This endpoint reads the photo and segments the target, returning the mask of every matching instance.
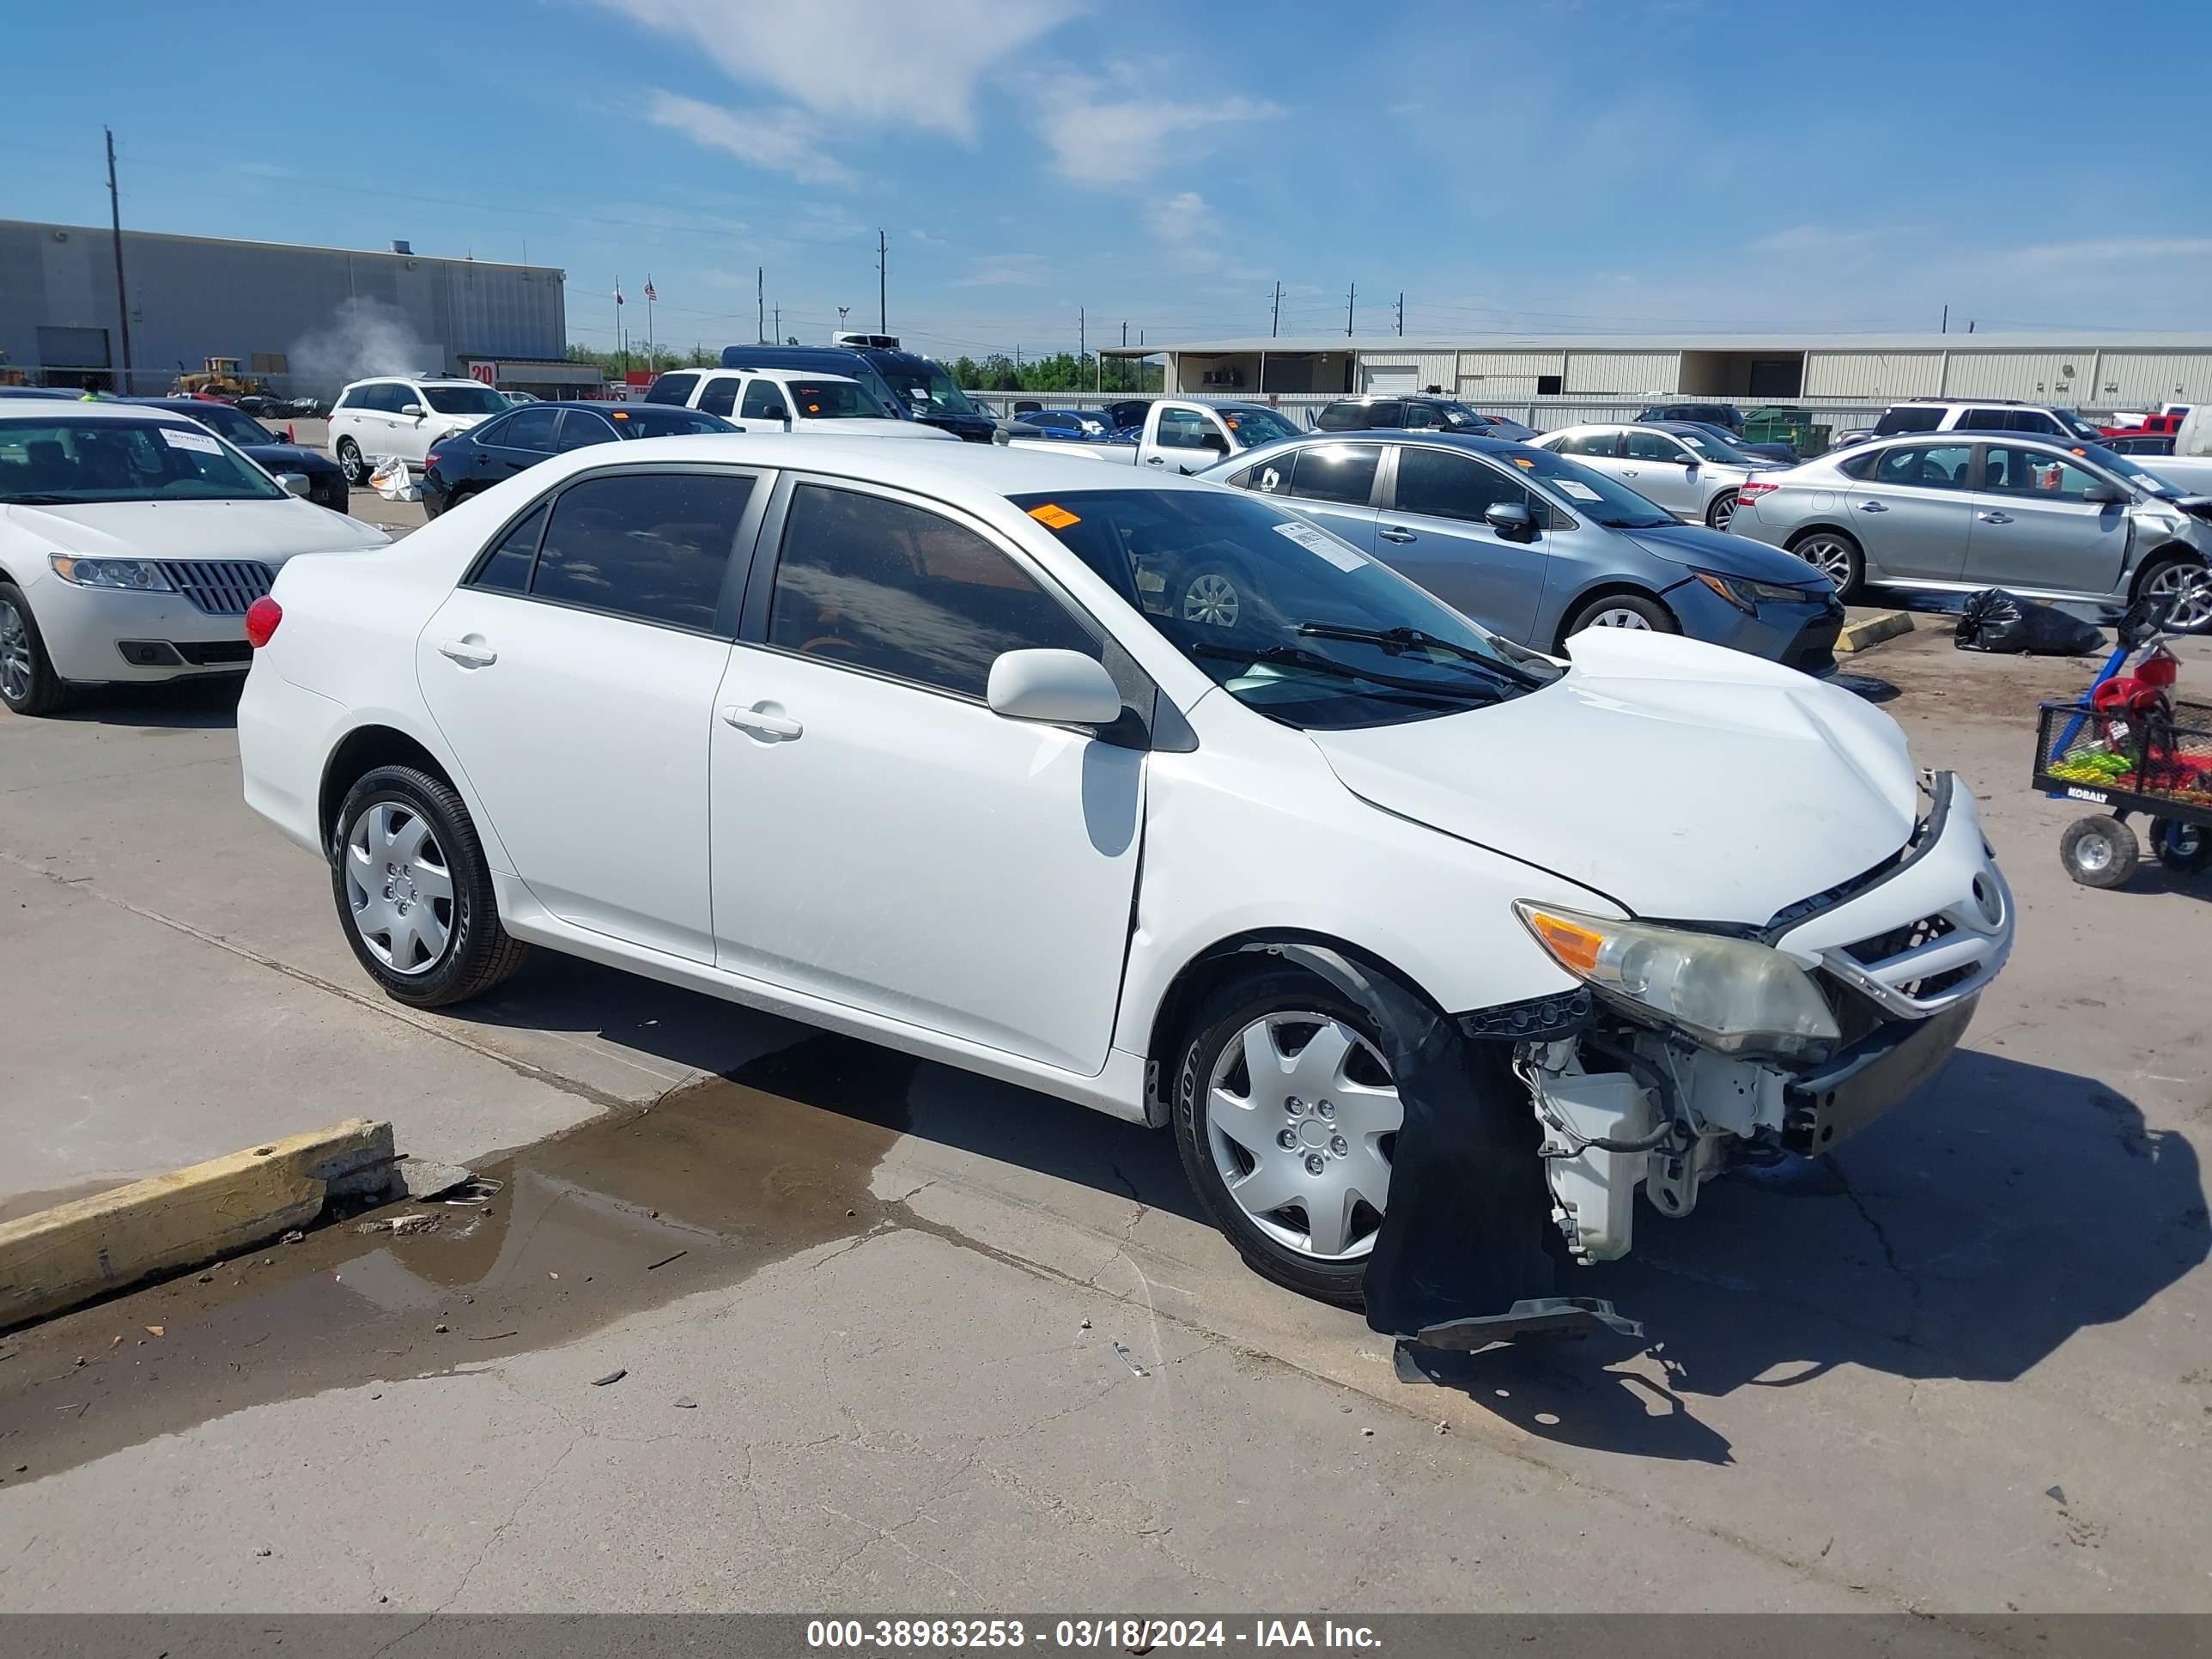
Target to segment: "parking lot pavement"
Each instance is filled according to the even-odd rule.
[[[1362,1322],[1261,1285],[1196,1218],[1167,1139],[1054,1102],[585,965],[541,957],[484,1007],[417,1017],[373,999],[339,939],[319,872],[244,812],[222,696],[118,702],[64,722],[0,721],[0,893],[24,926],[0,934],[9,993],[0,1134],[44,1160],[15,1186],[64,1187],[205,1135],[246,1143],[302,1099],[392,1116],[402,1146],[450,1158],[539,1142],[483,1166],[503,1188],[419,1235],[362,1234],[356,1224],[1,1340],[0,1493],[0,1608],[453,1609],[1046,1606],[1087,1596],[1166,1613],[1206,1607],[2202,1610],[2212,1603],[2201,1475],[2212,1418],[2203,1160],[2212,1121],[2202,982],[2210,881],[2148,873],[2118,893],[2074,887],[2055,852],[2072,809],[2025,791],[2035,698],[2076,690],[2094,665],[1974,657],[1929,625],[1847,666],[1910,730],[1923,763],[1956,769],[1978,793],[2021,910],[2017,951],[1950,1069],[1920,1097],[1818,1166],[1713,1187],[1687,1221],[1641,1218],[1637,1255],[1574,1282],[1646,1322],[1649,1340],[1486,1356],[1468,1390],[1404,1388]],[[2212,687],[2212,649],[2190,645],[2183,683]]]

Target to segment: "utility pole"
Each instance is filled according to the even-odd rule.
[[[1271,317],[1271,337],[1278,337],[1279,327],[1279,310],[1283,288],[1278,280],[1274,285]]]
[[[115,149],[111,128],[104,128],[111,205],[112,239],[117,284],[122,366],[122,376],[117,389],[125,396],[131,392],[132,355],[124,257],[120,239],[119,195],[117,181]]]
[[[775,343],[782,344],[783,336],[781,325],[781,309],[780,305],[774,309],[775,323],[775,332],[773,337]]]
[[[1122,384],[1119,389],[1127,389],[1127,373],[1128,365],[1126,357],[1118,360],[1117,378]],[[1125,351],[1127,345],[1127,319],[1122,320],[1121,332],[1121,343]]]
[[[1077,368],[1079,377],[1082,362],[1087,358],[1087,313],[1085,307],[1079,307],[1079,349]]]
[[[1938,332],[1948,333],[1948,302],[1942,306],[1942,320]]]
[[[1396,312],[1396,331],[1399,337],[1402,337],[1404,334],[1404,294],[1401,290],[1397,299]]]
[[[1352,336],[1353,331],[1353,322],[1357,289],[1355,281],[1350,289],[1347,300],[1347,324],[1346,331],[1347,337]]]
[[[878,228],[879,332],[887,333],[887,238],[883,229]]]
[[[766,340],[765,325],[764,279],[764,267],[757,267],[757,343],[764,343]]]

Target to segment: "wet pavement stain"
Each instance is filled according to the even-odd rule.
[[[449,1373],[514,1352],[550,1346],[699,1290],[726,1287],[802,1250],[885,1225],[893,1208],[870,1196],[871,1176],[906,1127],[916,1062],[872,1045],[825,1034],[806,1039],[722,1078],[683,1086],[650,1106],[601,1118],[477,1170],[501,1188],[480,1202],[395,1204],[0,1339],[0,1483],[11,1487],[234,1411],[341,1387]]]

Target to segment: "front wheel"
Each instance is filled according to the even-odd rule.
[[[487,863],[465,804],[447,783],[415,768],[394,766],[374,769],[352,786],[339,810],[331,849],[333,892],[342,927],[362,965],[392,1000],[416,1007],[441,1007],[480,995],[510,976],[523,962],[527,948],[507,934],[498,915]]]
[[[1738,493],[1732,489],[1717,495],[1706,509],[1705,520],[1708,526],[1720,532],[1729,531],[1738,504]]]
[[[2144,568],[2135,587],[2136,600],[2150,602],[2155,621],[2173,631],[2196,631],[2212,617],[2212,584],[2207,583],[2207,568],[2203,562],[2187,556],[2167,556],[2154,560]]]
[[[1864,578],[1863,551],[1851,537],[1840,531],[1820,530],[1797,538],[1788,550],[1829,578],[1839,598],[1848,601],[1855,597]]]
[[[1294,969],[1273,969],[1236,980],[1214,994],[1195,1017],[1177,1073],[1174,1129],[1186,1172],[1204,1208],[1253,1269],[1276,1283],[1340,1305],[1358,1308],[1366,1266],[1388,1203],[1392,1158],[1403,1114],[1395,1085],[1368,1016],[1322,982]]]
[[[1665,605],[1655,599],[1635,593],[1601,595],[1579,607],[1563,630],[1563,637],[1570,637],[1589,628],[1614,628],[1679,634],[1680,626]]]
[[[364,488],[369,483],[372,471],[356,442],[351,438],[340,438],[335,448],[335,454],[348,484],[352,488]]]
[[[2104,814],[2079,818],[2063,833],[2060,846],[2061,863],[2075,883],[2097,889],[2113,889],[2126,884],[2140,863],[2141,848],[2134,831],[2123,821]]]
[[[27,603],[17,586],[0,580],[0,702],[19,715],[37,716],[58,712],[68,702],[70,688],[54,669]]]

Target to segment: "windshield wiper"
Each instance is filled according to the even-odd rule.
[[[1502,693],[1493,690],[1422,680],[1364,670],[1321,654],[1280,644],[1254,650],[1196,641],[1184,647],[1191,655],[1210,659],[1304,668],[1340,678],[1352,679],[1447,700],[1498,701]]]
[[[1415,648],[1439,651],[1474,666],[1533,684],[1539,684],[1516,666],[1407,625],[1376,629],[1316,622],[1300,623],[1296,630],[1300,635],[1377,645],[1394,656]]]
[[[1601,526],[1619,530],[1654,529],[1671,526],[1679,522],[1670,518],[1608,518],[1596,520]]]
[[[25,493],[0,495],[0,503],[46,506],[78,504],[78,497],[59,494]]]

